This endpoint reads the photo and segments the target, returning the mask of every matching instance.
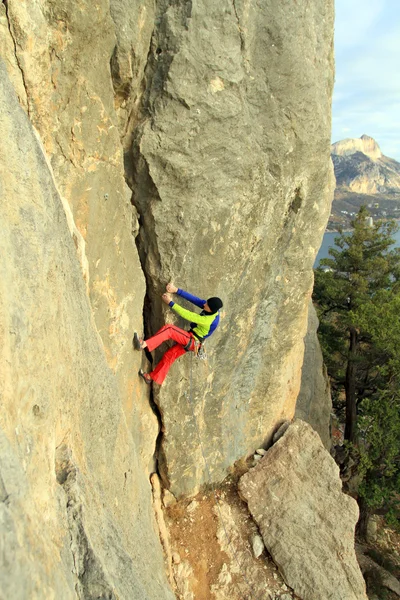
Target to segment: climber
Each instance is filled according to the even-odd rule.
[[[166,287],[167,292],[162,295],[163,302],[167,304],[179,315],[190,322],[190,330],[186,331],[172,324],[165,325],[153,336],[145,340],[139,338],[135,331],[133,340],[134,346],[138,351],[146,348],[151,352],[163,342],[171,339],[176,343],[165,352],[161,360],[152,372],[146,374],[141,368],[139,374],[148,385],[153,381],[161,385],[174,361],[186,352],[195,351],[198,346],[214,332],[219,323],[220,316],[218,311],[224,306],[220,298],[212,297],[207,300],[201,299],[177,287],[169,282]],[[170,294],[176,294],[202,309],[200,314],[187,310],[174,302]]]

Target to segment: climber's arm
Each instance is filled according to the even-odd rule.
[[[166,287],[168,293],[177,294],[200,308],[204,308],[205,303],[206,305],[206,300],[197,297],[187,292],[182,289],[177,288],[173,283],[169,282]]]
[[[198,324],[205,325],[209,325],[212,320],[217,316],[214,314],[204,315],[200,315],[194,312],[190,311],[171,301],[169,305],[176,313],[186,320]]]
[[[206,300],[197,297],[181,289],[179,287],[176,293],[180,296],[186,300],[199,307],[199,308],[203,308],[206,303]]]

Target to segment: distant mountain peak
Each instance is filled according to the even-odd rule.
[[[365,134],[364,134],[359,138],[348,138],[332,144],[331,149],[332,154],[340,156],[349,156],[358,152],[360,152],[367,156],[374,161],[378,160],[382,157],[382,153],[378,144],[373,138]]]
[[[371,137],[364,134],[359,138],[353,139],[349,138],[339,141],[332,145],[331,151],[336,180],[336,195],[353,193],[385,196],[398,199],[400,192],[400,163],[383,155],[377,142]]]

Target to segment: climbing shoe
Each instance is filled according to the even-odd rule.
[[[142,377],[147,384],[151,384],[152,382],[152,380],[149,374],[144,372],[141,368],[138,373],[140,377]]]
[[[141,340],[138,336],[137,332],[134,333],[133,341],[133,345],[136,350],[141,350],[144,348],[143,345],[143,340]]]

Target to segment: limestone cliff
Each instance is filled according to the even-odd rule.
[[[1,62],[0,92],[1,220],[1,302],[0,306],[1,360],[1,497],[2,549],[1,589],[3,598],[132,598],[171,598],[163,573],[162,557],[149,507],[150,487],[141,459],[144,448],[139,445],[124,411],[124,398],[117,379],[107,364],[102,340],[97,334],[63,206],[49,166],[27,116],[20,107]]]
[[[377,142],[371,137],[364,135],[359,139],[348,139],[340,141],[332,145],[332,155],[337,185],[336,195],[340,200],[344,193],[363,194],[376,195],[376,200],[399,199],[400,195],[400,165],[397,161],[383,155]],[[350,196],[346,201],[352,201]]]
[[[302,371],[301,388],[297,399],[295,416],[310,424],[319,435],[325,447],[330,451],[331,445],[331,422],[332,403],[329,379],[328,376],[317,334],[319,323],[315,308],[310,300],[308,320],[308,327],[306,336],[304,340],[305,346],[305,350]]]
[[[143,104],[133,136],[133,150],[130,162],[133,199],[141,218],[139,249],[148,285],[146,332],[153,333],[164,320],[175,318],[161,310],[159,297],[168,279],[202,297],[218,295],[225,301],[225,315],[220,330],[208,344],[209,364],[194,363],[191,392],[213,481],[221,480],[232,463],[262,444],[267,444],[278,422],[293,416],[300,380],[309,299],[312,286],[312,266],[327,221],[333,184],[329,155],[330,110],[333,65],[332,48],[332,4],[318,1],[306,6],[301,3],[288,10],[279,2],[264,3],[201,0],[193,3],[156,3],[155,25],[145,75]],[[156,396],[164,424],[162,474],[174,493],[193,493],[207,478],[188,400],[191,377],[190,357],[184,357]]]
[[[336,156],[350,156],[360,152],[371,159],[376,160],[382,157],[382,153],[378,144],[373,138],[364,134],[359,138],[347,138],[332,144],[332,154]]]
[[[276,0],[260,3],[249,0],[96,0],[39,0],[35,3],[8,0],[0,5],[0,172],[1,218],[0,255],[1,419],[0,508],[2,516],[2,593],[11,598],[106,598],[166,600],[174,597],[163,568],[162,551],[153,517],[149,476],[157,467],[174,495],[191,495],[209,480],[220,482],[236,462],[268,442],[279,423],[293,416],[300,383],[313,264],[328,219],[333,185],[330,157],[330,110],[333,76],[333,2],[318,0],[288,4]],[[143,357],[131,348],[132,331],[154,332],[165,319],[179,322],[158,298],[168,279],[200,296],[221,295],[225,305],[221,327],[207,345],[208,362],[202,363],[185,355],[173,368],[163,388],[152,393],[136,376]]]

